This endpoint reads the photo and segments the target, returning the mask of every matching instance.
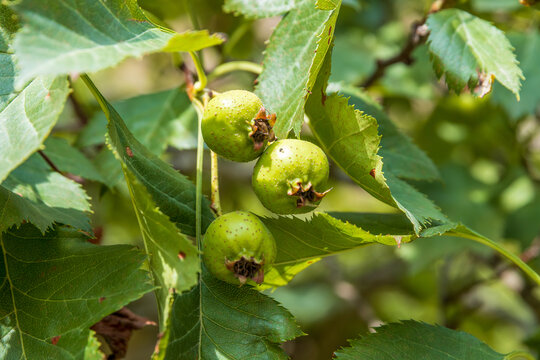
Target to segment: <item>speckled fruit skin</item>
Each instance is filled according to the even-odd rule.
[[[329,175],[329,165],[326,155],[318,146],[306,141],[294,139],[284,139],[272,143],[259,159],[255,166],[252,178],[252,185],[256,194],[263,205],[272,212],[279,214],[300,214],[312,211],[319,205],[320,201],[313,202],[302,207],[297,207],[297,197],[288,195],[292,184],[299,180],[304,184],[311,183],[316,191],[323,192],[327,189],[326,185]]]
[[[227,269],[225,264],[227,260],[232,261],[238,260],[243,256],[248,259],[252,257],[259,263],[264,262],[263,269],[265,273],[269,270],[274,262],[276,255],[276,244],[273,236],[259,218],[251,213],[243,211],[235,211],[223,215],[219,217],[210,224],[203,239],[203,260],[207,268],[216,278],[232,284],[240,285],[241,283],[231,270]],[[255,284],[251,280],[250,283]]]
[[[201,124],[203,137],[205,142],[209,148],[219,155],[230,160],[241,162],[247,162],[256,159],[264,150],[265,146],[258,150],[255,150],[253,140],[248,136],[252,129],[251,122],[263,105],[261,100],[253,93],[245,90],[231,90],[216,96],[210,100],[205,110]]]

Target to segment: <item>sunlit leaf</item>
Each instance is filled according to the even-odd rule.
[[[491,90],[493,77],[504,86],[514,93],[519,100],[520,81],[524,78],[511,45],[503,32],[488,22],[459,9],[447,9],[429,15],[426,23],[430,31],[427,42],[432,56],[433,64],[436,74],[440,77],[444,75],[445,80],[449,87],[459,93],[467,86],[472,91],[482,96]]]
[[[314,84],[333,37],[339,6],[332,10],[321,10],[316,8],[314,0],[305,1],[285,16],[274,31],[266,48],[262,74],[258,78],[259,83],[256,88],[256,92],[262,100],[268,110],[277,114],[277,120],[274,130],[278,138],[285,138],[292,129],[297,136],[304,119],[304,106],[308,96]]]
[[[277,218],[263,218],[262,220],[272,233],[276,241],[278,251],[274,266],[265,276],[264,287],[274,287],[286,285],[294,276],[312,264],[325,257],[334,255],[363,246],[376,243],[393,246],[408,242],[415,238],[413,229],[411,224],[405,216],[396,214],[377,214],[333,213],[329,214],[317,213],[307,221],[296,218],[281,217]]]
[[[196,147],[197,129],[197,122],[194,110],[184,90],[180,89],[173,89],[139,96],[115,102],[112,105],[118,112],[135,138],[139,141],[151,152],[157,156],[161,156],[169,144],[179,149],[191,149]],[[80,134],[76,144],[81,147],[103,144],[105,140],[105,136],[107,129],[107,120],[103,112],[98,112]],[[122,171],[121,167],[108,148],[104,147],[96,157],[95,164],[103,175],[106,184],[110,187],[114,187],[122,178]]]
[[[91,231],[89,219],[90,206],[88,202],[88,197],[80,185],[56,172],[52,171],[48,165],[37,153],[31,157],[9,175],[7,179],[0,185],[0,233],[14,225],[18,226],[25,221],[31,222],[39,229],[44,232],[55,223],[59,223],[69,225],[77,229]]]
[[[181,292],[189,289],[197,283],[200,268],[198,251],[191,241],[181,234],[177,227],[157,208],[145,187],[141,185],[132,173],[126,169],[125,176],[141,231],[146,250],[149,256],[149,261],[155,285],[159,287],[156,292],[161,318],[166,319],[169,309],[169,296],[174,292]]]
[[[68,74],[74,72],[93,72],[113,66],[129,57],[139,57],[145,54],[161,51],[194,51],[223,42],[221,38],[215,35],[209,35],[207,31],[192,31],[179,34],[156,26],[149,21],[138,6],[136,0],[109,0],[105,1],[83,0],[63,0],[53,4],[40,0],[23,0],[13,8],[22,15],[24,25],[16,37],[14,45],[22,72],[17,82],[19,86],[38,75],[49,75]]]
[[[448,222],[448,220],[428,198],[399,177],[408,178],[430,179],[438,177],[436,169],[426,156],[403,135],[398,132],[389,119],[383,116],[381,128],[388,132],[388,139],[381,144],[377,121],[372,115],[381,115],[380,110],[357,98],[353,99],[364,113],[348,104],[348,99],[337,94],[326,95],[326,86],[330,72],[330,56],[327,57],[306,107],[313,133],[324,150],[342,170],[374,197],[403,211],[413,224],[417,233],[423,228],[433,223]],[[380,155],[384,152],[379,150],[380,144],[385,147],[384,153],[389,155],[388,167]],[[404,159],[400,156],[402,151],[407,151],[410,156]]]
[[[175,223],[183,234],[193,236],[195,235],[195,186],[191,181],[153,154],[133,136],[116,110],[111,106],[87,76],[83,78],[98,101],[108,119],[108,135],[110,139],[110,145],[117,157],[148,191],[155,203],[163,213],[169,217],[171,221]],[[214,216],[207,199],[203,199],[202,218],[203,231],[210,224]]]
[[[351,347],[341,349],[335,353],[335,360],[355,360],[359,359],[372,360],[392,360],[397,358],[401,360],[416,360],[420,359],[441,360],[461,359],[492,360],[502,360],[506,359],[505,355],[497,353],[484,343],[466,332],[452,330],[439,326],[408,320],[401,323],[393,323],[376,328],[376,332],[363,336],[359,339],[350,341]]]
[[[199,285],[187,293],[175,296],[169,327],[161,344],[158,359],[174,360],[179,359],[193,360],[197,359],[218,360],[251,359],[288,359],[278,344],[302,335],[291,314],[272,299],[247,286],[239,287],[213,278],[204,267]]]

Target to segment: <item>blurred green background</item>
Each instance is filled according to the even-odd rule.
[[[438,165],[443,181],[414,184],[441,207],[446,214],[529,258],[536,270],[540,272],[540,65],[540,12],[525,8],[516,0],[457,1],[457,6],[494,23],[508,34],[526,76],[520,102],[507,90],[497,85],[491,94],[482,99],[449,93],[444,84],[434,76],[425,46],[417,47],[412,65],[396,64],[368,92],[383,105],[390,116]],[[329,359],[336,349],[381,323],[406,319],[419,320],[469,332],[504,354],[519,349],[540,353],[540,292],[518,271],[488,249],[466,240],[446,237],[420,240],[397,248],[370,246],[321,261],[300,274],[288,286],[269,293],[293,313],[307,335],[283,345],[293,359],[305,360]],[[337,26],[333,59],[332,83],[358,86],[374,71],[376,59],[385,59],[398,53],[406,40],[412,23],[425,15],[432,1],[404,0],[344,0]],[[215,0],[188,1],[200,27],[226,34],[228,40],[223,46],[204,50],[204,64],[208,73],[220,63],[236,60],[261,61],[265,43],[280,18],[249,20],[221,12],[222,2]],[[118,67],[95,74],[94,79],[106,97],[115,101],[178,87],[184,82],[183,75],[170,55],[158,54],[135,60],[127,60]],[[139,229],[126,188],[122,183],[111,188],[88,181],[84,186],[93,198],[94,224],[101,244],[131,243],[142,246]],[[76,80],[74,97],[81,109],[68,105],[54,133],[76,144],[99,165],[104,145],[84,141],[84,136],[100,122],[97,106],[81,84]],[[220,160],[221,197],[224,210],[244,209],[263,215],[269,213],[260,205],[250,186],[253,163],[243,164]],[[391,212],[395,210],[373,198],[347,178],[336,165],[331,167],[333,190],[323,202],[320,211]],[[193,179],[195,167],[194,136],[194,111],[187,110],[176,118],[164,157],[176,168]],[[177,31],[194,28],[184,0],[138,0],[143,7]],[[127,359],[148,359],[155,345],[157,328],[148,327],[133,334]],[[218,91],[241,88],[252,89],[255,75],[243,72],[235,72],[210,82],[209,87]],[[137,313],[155,320],[157,315],[153,294],[149,294],[129,307]],[[75,115],[80,110],[91,119],[88,128],[78,135],[85,124]],[[132,108],[132,126],[137,126],[138,108]],[[103,176],[111,175],[110,170],[102,166]],[[207,175],[210,163],[208,155],[205,159]],[[123,110],[130,112],[131,102]]]

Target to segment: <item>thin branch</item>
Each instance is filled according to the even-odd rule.
[[[219,177],[218,162],[218,158],[217,154],[211,151],[211,207],[219,217],[222,213],[221,210],[219,190]]]
[[[426,41],[429,31],[426,25],[427,15],[424,18],[412,24],[412,30],[405,45],[397,55],[385,60],[380,59],[376,61],[376,68],[372,75],[361,84],[360,87],[367,88],[371,86],[385,74],[387,68],[398,63],[403,63],[410,66],[414,61],[412,54],[415,49]],[[430,8],[429,14],[437,12],[445,8],[450,7],[454,0],[435,0],[432,4]]]
[[[88,124],[89,120],[88,116],[81,105],[78,101],[74,95],[74,92],[71,92],[69,96],[70,101],[72,105],[74,112],[80,124],[84,126],[84,125]]]
[[[51,168],[53,170],[64,176],[65,176],[52,161],[42,150],[38,150],[38,154],[44,159]]]
[[[402,63],[409,65],[413,63],[412,53],[416,48],[416,47],[425,42],[428,34],[427,27],[425,24],[425,18],[412,24],[412,30],[407,42],[401,51],[395,56],[385,60],[376,60],[376,69],[370,77],[361,84],[362,87],[367,88],[371,86],[385,74],[387,68],[397,63]]]
[[[247,61],[231,61],[233,62],[228,62],[217,66],[208,76],[208,81],[211,81],[219,77],[230,73],[236,71],[243,71],[252,73],[258,75],[262,72],[262,66],[256,63],[251,62]]]

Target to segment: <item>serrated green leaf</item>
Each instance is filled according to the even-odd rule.
[[[84,0],[62,0],[52,4],[39,0],[24,0],[13,7],[22,15],[25,24],[15,38],[14,46],[22,72],[17,82],[20,86],[36,76],[66,74],[74,72],[93,72],[113,66],[129,57],[139,57],[145,54],[160,51],[194,51],[221,43],[222,39],[215,35],[209,35],[207,31],[191,31],[179,34],[169,30],[157,27],[149,21],[138,6],[136,0],[108,0],[104,1]]]
[[[120,115],[133,135],[152,152],[157,155],[161,155],[171,141],[180,148],[192,149],[196,144],[197,132],[195,112],[187,95],[182,89],[176,88],[155,93],[147,94],[119,101],[113,102],[112,105]],[[99,112],[94,116],[80,134],[76,144],[80,147],[85,147],[104,143],[107,130],[107,119],[103,113]],[[184,128],[185,138],[181,138],[177,133],[181,132]]]
[[[14,89],[15,71],[15,62],[11,47],[12,38],[18,28],[18,24],[15,18],[15,14],[7,6],[0,4],[0,87],[0,109],[3,109],[16,94]]]
[[[277,114],[277,120],[274,130],[278,138],[285,138],[292,129],[298,135],[304,119],[304,106],[308,96],[311,91],[331,42],[335,28],[335,24],[339,11],[339,6],[333,10],[322,10],[315,8],[315,0],[307,0],[291,11],[283,18],[273,33],[266,49],[262,72],[258,79],[259,83],[256,88],[256,93],[262,100],[267,110]]]
[[[335,353],[335,360],[355,360],[359,359],[372,360],[416,360],[420,359],[441,360],[464,360],[468,359],[483,360],[505,360],[505,355],[497,353],[484,343],[468,333],[448,329],[441,326],[431,325],[425,323],[409,320],[399,323],[393,323],[376,328],[376,332],[363,336],[359,339],[350,341],[351,347],[341,349]]]
[[[89,327],[104,317],[153,289],[148,272],[141,269],[146,256],[132,246],[94,246],[74,230],[59,229],[42,234],[30,224],[26,224],[16,231],[9,231],[0,235],[1,255],[0,263],[0,336],[3,345],[0,353],[4,359],[83,359],[89,335]]]
[[[517,120],[526,115],[534,115],[536,110],[540,105],[540,74],[540,68],[537,61],[540,57],[540,33],[537,29],[526,33],[513,33],[508,36],[511,43],[516,49],[516,55],[525,78],[523,82],[520,94],[520,101],[516,101],[512,93],[498,84],[495,84],[491,100],[501,105],[512,119]]]
[[[492,76],[504,86],[514,93],[519,101],[520,81],[523,77],[511,45],[503,32],[488,22],[459,9],[447,9],[429,15],[426,22],[430,33],[427,41],[432,57],[433,64],[436,74],[440,77],[444,75],[449,88],[459,93],[467,86],[476,93],[482,96],[491,90],[492,82]],[[475,90],[478,85],[479,89]]]
[[[90,160],[77,149],[72,146],[64,139],[52,136],[54,137],[48,137],[44,144],[45,148],[43,151],[46,155],[56,166],[60,171],[79,176],[85,179],[101,182],[105,182],[103,178]]]
[[[162,342],[157,359],[173,360],[180,359],[193,360],[197,359],[214,360],[255,359],[288,359],[278,344],[302,335],[291,314],[272,299],[247,286],[239,287],[217,280],[203,267],[200,284],[187,293],[175,296],[169,327]]]
[[[176,88],[169,90],[139,96],[115,102],[112,105],[118,112],[135,138],[141,142],[150,151],[157,156],[161,156],[169,144],[179,149],[192,149],[196,147],[197,137],[197,121],[195,112],[184,90]],[[77,141],[78,146],[83,147],[101,144],[105,142],[105,136],[107,129],[107,119],[101,111],[93,117],[81,133]],[[108,148],[104,147],[96,157],[95,164],[105,179],[105,184],[113,188],[122,178],[122,169]]]
[[[30,155],[41,147],[43,141],[47,136],[56,122],[62,110],[69,91],[67,82],[65,78],[44,77],[36,78],[19,91],[15,91],[15,80],[18,75],[16,61],[11,44],[15,32],[18,28],[18,23],[15,15],[7,6],[0,4],[0,141],[0,184],[11,171],[26,160]]]
[[[417,233],[432,223],[444,223],[449,221],[431,201],[409,184],[399,178],[398,175],[407,178],[431,178],[436,176],[436,169],[423,153],[395,129],[387,118],[383,117],[386,126],[382,128],[388,132],[388,139],[384,140],[385,152],[390,155],[389,170],[383,162],[384,160],[379,154],[380,139],[377,121],[370,113],[363,113],[349,104],[347,99],[336,94],[326,95],[326,86],[330,73],[330,65],[331,53],[326,58],[316,83],[306,105],[307,113],[310,119],[310,126],[319,143],[325,151],[343,171],[373,196],[382,201],[403,211],[413,224]],[[380,110],[364,102],[358,98],[353,99],[360,104],[359,108],[380,115]],[[405,165],[401,164],[403,158],[398,155],[400,151],[409,151],[410,155]],[[392,168],[397,174],[392,173]]]
[[[265,18],[280,15],[293,9],[306,0],[260,0],[256,1],[246,0],[225,0],[223,7],[224,12],[234,13],[236,15],[242,15],[248,18],[256,19],[259,18]]]
[[[34,80],[18,93],[11,94],[7,97],[9,101],[0,106],[0,151],[0,182],[2,182],[11,171],[23,162],[34,152],[38,150],[56,122],[62,110],[69,91],[67,79],[60,77],[39,77]]]
[[[376,243],[387,245],[396,245],[409,242],[415,238],[414,230],[406,217],[400,214],[365,214],[343,213],[315,213],[312,218],[306,221],[293,217],[267,218],[262,219],[275,238],[278,251],[273,268],[265,275],[264,288],[282,286],[287,284],[295,275],[320,259],[363,246]]]
[[[409,137],[399,130],[392,120],[385,114],[381,107],[366,95],[355,89],[343,89],[344,93],[352,96],[348,101],[367,115],[368,114],[376,119],[379,126],[378,130],[382,136],[380,144],[381,146],[379,153],[382,157],[384,163],[383,170],[403,179],[414,180],[440,180],[440,175],[438,169],[430,158],[419,148],[415,145]]]
[[[124,173],[141,231],[146,250],[149,256],[149,262],[155,285],[160,287],[156,290],[160,319],[166,319],[169,312],[169,296],[174,292],[182,292],[191,288],[197,283],[200,269],[198,251],[191,241],[181,234],[177,227],[157,208],[145,187],[141,185],[130,171],[125,169]],[[164,321],[159,324],[164,327]]]
[[[32,156],[24,163],[11,173],[5,181],[0,186],[0,233],[14,225],[18,226],[24,221],[32,222],[40,231],[44,232],[56,222],[69,225],[75,228],[91,232],[90,222],[88,215],[90,208],[87,195],[80,185],[56,172],[52,171],[42,158],[37,154]]]
[[[102,360],[106,357],[105,356],[100,350],[101,345],[97,339],[95,335],[96,335],[94,331],[90,330],[88,337],[88,342],[85,349],[84,354],[84,360]]]
[[[106,100],[88,77],[84,75],[83,79],[100,104],[108,120],[108,133],[110,140],[110,145],[117,157],[148,191],[159,209],[175,223],[183,234],[195,236],[195,186],[191,181],[153,154],[133,136],[118,113]],[[207,199],[203,197],[202,216],[202,231],[213,221],[214,216]]]

